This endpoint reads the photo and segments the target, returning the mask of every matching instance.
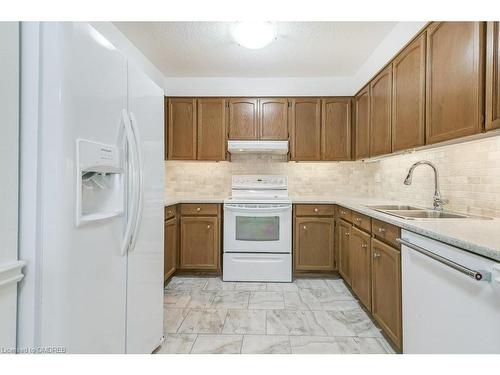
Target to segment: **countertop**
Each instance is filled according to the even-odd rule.
[[[439,219],[409,220],[403,219],[376,211],[367,207],[371,205],[386,204],[401,204],[401,202],[380,199],[333,196],[303,196],[297,197],[291,196],[292,201],[295,205],[299,203],[310,204],[337,204],[366,215],[383,221],[413,232],[460,248],[473,253],[495,260],[500,262],[500,219],[495,218],[491,220],[469,219]],[[165,206],[180,203],[223,203],[224,198],[213,198],[173,199],[169,198],[165,200]]]

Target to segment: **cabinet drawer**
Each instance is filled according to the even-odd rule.
[[[171,205],[164,208],[164,220],[167,220],[172,218],[176,216],[177,210],[177,206],[175,205]]]
[[[352,222],[355,226],[368,232],[371,232],[371,218],[368,216],[359,213],[354,211],[352,211]]]
[[[391,224],[375,219],[372,219],[372,232],[375,237],[390,244],[398,249],[401,247],[396,240],[396,239],[400,237],[400,228]]]
[[[219,210],[218,209],[219,204],[181,204],[181,215],[185,216],[206,215],[218,215]]]
[[[308,204],[298,204],[295,208],[295,215],[298,216],[334,216],[334,205],[324,205],[318,204],[320,205]]]
[[[346,208],[339,206],[337,206],[337,217],[345,220],[348,222],[352,223],[352,211]]]

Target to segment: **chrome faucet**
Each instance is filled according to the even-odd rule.
[[[415,168],[420,165],[428,165],[433,169],[434,173],[435,190],[433,198],[433,204],[435,210],[442,211],[444,204],[448,203],[448,200],[442,198],[439,188],[439,176],[437,168],[434,164],[428,161],[421,160],[415,163],[411,166],[405,179],[404,182],[405,185],[411,185],[412,181],[412,175]]]

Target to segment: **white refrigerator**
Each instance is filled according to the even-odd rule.
[[[19,352],[120,353],[151,353],[162,342],[163,322],[163,91],[88,23],[63,23],[23,23],[21,27],[21,73],[20,258],[26,262],[25,276],[19,287],[18,348]]]

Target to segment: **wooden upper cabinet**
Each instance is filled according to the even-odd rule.
[[[289,115],[291,135],[291,155],[293,160],[299,160],[303,161],[312,160],[320,160],[321,156],[321,100],[316,98],[297,98],[291,100],[290,111]]]
[[[425,80],[426,34],[423,33],[399,54],[393,61],[392,119],[392,135],[393,151],[398,151],[421,146],[425,144]]]
[[[487,27],[487,49],[486,72],[486,125],[485,123],[486,130],[500,128],[500,58],[499,60],[500,54],[500,22],[488,22]]]
[[[368,158],[370,155],[370,92],[368,84],[355,96],[355,159],[359,159]]]
[[[322,141],[322,160],[351,160],[351,98],[329,98],[322,100],[322,133],[321,137]]]
[[[370,86],[370,156],[377,156],[391,153],[392,147],[392,140],[391,136],[392,130],[391,124],[392,90],[392,64],[390,64],[371,81]]]
[[[229,139],[234,140],[254,140],[258,139],[258,99],[252,98],[231,98],[229,101]]]
[[[400,252],[376,239],[372,239],[371,247],[372,265],[372,313],[374,317],[391,339],[396,346],[401,350],[402,338],[401,296],[401,271]]]
[[[295,270],[302,271],[333,271],[334,267],[334,218],[305,217],[295,219],[295,239],[294,260]]]
[[[197,156],[197,149],[196,142],[197,138],[196,113],[196,99],[188,98],[172,98],[168,100],[168,148],[167,153],[168,159],[187,160],[194,160]]]
[[[426,99],[426,143],[430,144],[482,132],[483,112],[483,100],[484,26],[484,22],[434,22],[427,30]]]
[[[198,145],[197,160],[225,160],[225,129],[226,99],[212,99],[204,98],[197,100],[197,131]]]
[[[288,100],[285,98],[264,98],[259,100],[259,139],[264,140],[288,140]]]

